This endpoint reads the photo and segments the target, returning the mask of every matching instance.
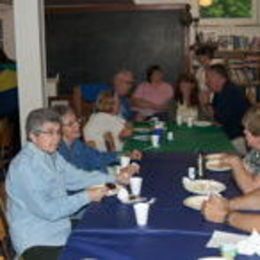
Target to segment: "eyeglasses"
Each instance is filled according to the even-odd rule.
[[[62,126],[69,127],[71,127],[77,124],[80,124],[82,120],[81,119],[77,119],[77,120],[66,123],[63,123]]]
[[[35,131],[40,134],[45,134],[51,136],[56,136],[54,135],[60,136],[61,135],[61,131],[59,130],[60,131],[50,130],[47,131],[43,130],[39,130],[41,129]]]

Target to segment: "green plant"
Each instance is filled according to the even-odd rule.
[[[200,14],[202,18],[250,18],[252,15],[251,10],[252,12],[252,0],[214,0],[214,2],[211,6],[207,7],[204,7],[200,8]]]

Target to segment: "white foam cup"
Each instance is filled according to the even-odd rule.
[[[130,188],[133,195],[138,196],[139,196],[141,192],[142,184],[143,179],[140,177],[131,177],[130,182]]]
[[[120,157],[120,164],[122,168],[126,167],[130,164],[131,158],[128,156],[124,156],[124,155]]]
[[[152,135],[151,138],[151,142],[153,147],[158,148],[160,145],[160,136],[158,135]]]
[[[150,205],[147,203],[138,203],[134,205],[134,209],[136,220],[138,226],[146,226],[148,222],[148,218]]]

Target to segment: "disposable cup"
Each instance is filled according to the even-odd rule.
[[[147,203],[138,203],[134,205],[134,209],[136,220],[138,226],[146,226],[148,222],[148,218],[150,205]]]
[[[141,192],[142,184],[143,179],[140,177],[131,177],[130,182],[130,188],[133,195],[138,196],[139,196]]]
[[[194,121],[193,117],[190,117],[187,119],[187,123],[188,127],[193,127],[193,121]]]
[[[151,142],[153,147],[158,148],[160,145],[160,136],[158,135],[152,135],[151,138]]]
[[[120,164],[122,168],[126,167],[130,164],[131,158],[128,156],[124,156],[124,155],[120,157]]]
[[[177,115],[176,120],[176,122],[178,126],[182,125],[183,121],[183,119],[181,115]]]

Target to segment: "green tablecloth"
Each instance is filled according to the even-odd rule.
[[[174,139],[173,141],[168,141],[166,137],[166,130],[160,147],[161,148],[151,148],[151,141],[141,141],[132,139],[128,139],[125,144],[124,149],[126,151],[137,149],[144,151],[165,152],[235,152],[235,149],[230,141],[221,128],[216,126],[202,127],[194,127],[190,128],[185,125],[181,126],[177,126],[173,124],[168,124],[167,131],[173,131]],[[144,123],[135,125],[136,128],[141,127],[148,127],[150,124]],[[143,135],[139,133],[134,135]]]

